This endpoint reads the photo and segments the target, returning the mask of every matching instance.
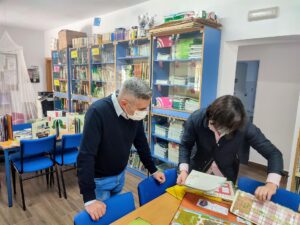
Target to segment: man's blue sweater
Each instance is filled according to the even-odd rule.
[[[151,156],[149,146],[145,134],[142,121],[137,121],[126,119],[122,116],[118,116],[115,110],[111,97],[110,96],[97,101],[90,106],[85,116],[85,124],[79,154],[77,159],[78,175],[80,191],[83,196],[84,202],[96,199],[94,178],[106,177],[120,174],[126,167],[129,158],[130,150],[133,144],[137,150],[141,160],[150,173],[153,173],[157,170]]]

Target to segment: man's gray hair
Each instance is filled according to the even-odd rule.
[[[133,96],[138,99],[142,99],[147,100],[151,99],[152,93],[151,89],[147,83],[147,82],[139,78],[137,78],[133,77],[124,81],[120,90],[120,95],[129,95]]]

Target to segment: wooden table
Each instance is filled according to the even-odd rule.
[[[181,201],[177,199],[171,195],[167,193],[166,193],[142,206],[138,208],[134,211],[118,220],[115,222],[111,224],[114,225],[127,225],[138,217],[140,217],[145,220],[154,225],[169,225],[175,215],[175,214],[178,209],[181,202]]]

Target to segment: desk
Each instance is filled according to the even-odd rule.
[[[118,220],[111,224],[114,225],[126,225],[138,217],[140,217],[145,220],[154,225],[169,225],[178,209],[180,205],[181,201],[177,199],[171,195],[167,193],[166,193],[142,206],[138,208],[134,211]]]
[[[11,207],[12,207],[13,203],[12,202],[12,196],[11,181],[10,168],[10,164],[9,153],[17,151],[19,151],[20,144],[16,142],[14,142],[10,140],[11,141],[1,142],[0,143],[0,149],[4,152],[5,164],[6,183],[7,188],[8,202],[8,206]]]

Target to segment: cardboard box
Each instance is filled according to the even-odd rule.
[[[87,37],[87,34],[82,32],[75,31],[69,30],[62,30],[58,32],[59,42],[59,50],[60,50],[64,49],[68,47],[72,47],[72,39],[75,38]]]

